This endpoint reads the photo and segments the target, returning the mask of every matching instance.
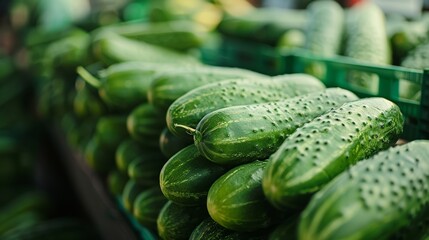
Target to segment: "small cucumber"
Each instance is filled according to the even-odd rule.
[[[133,212],[133,216],[144,226],[154,231],[158,230],[157,229],[157,219],[160,212],[162,208],[168,201],[162,193],[159,186],[155,186],[143,191],[137,196],[134,202]]]
[[[201,155],[195,145],[192,144],[181,150],[168,160],[160,172],[160,184],[163,194],[170,200],[178,204],[187,205],[201,205],[205,203],[210,186],[221,176],[228,170],[226,167],[218,165],[209,161],[202,156]]]
[[[216,180],[210,188],[207,198],[207,209],[212,219],[224,227],[231,230],[244,232],[248,232],[266,228],[278,222],[286,214],[277,210],[267,201],[262,190],[262,180],[264,169],[268,163],[264,161],[254,161],[254,162],[241,165],[234,168],[229,171]]]
[[[149,150],[143,153],[139,158],[133,160],[128,167],[128,176],[139,184],[146,186],[150,186],[159,185],[159,175],[162,168],[166,161],[166,159],[163,155],[159,150]]]
[[[84,150],[84,154],[86,162],[91,169],[100,174],[108,174],[110,171],[115,169],[115,148],[102,144],[98,137],[92,137],[86,145]]]
[[[125,174],[117,170],[111,170],[108,175],[107,178],[107,184],[109,192],[114,196],[121,195],[125,186],[127,181],[128,181],[128,176]]]
[[[133,213],[133,210],[134,202],[137,196],[143,191],[147,189],[147,187],[142,186],[138,184],[133,180],[129,179],[125,185],[125,186],[122,193],[122,202],[124,207],[129,213]]]
[[[413,219],[424,213],[429,209],[429,140],[416,140],[415,141],[383,151],[368,159],[360,162],[338,176],[314,196],[302,214],[299,225],[299,240],[352,239],[389,239],[399,229],[411,223]],[[417,239],[410,236],[406,239]]]
[[[166,115],[167,127],[176,135],[187,135],[187,131],[183,126],[195,129],[199,121],[207,114],[215,110],[226,107],[249,104],[283,100],[292,97],[312,92],[324,90],[325,86],[318,79],[306,74],[288,74],[274,77],[271,79],[253,79],[231,80],[226,80],[202,86],[191,91],[182,96],[170,105]]]
[[[132,161],[133,161],[143,155],[146,150],[147,152],[146,148],[142,147],[142,144],[134,140],[130,139],[126,139],[120,144],[116,150],[115,155],[115,160],[117,169],[123,173],[128,174],[128,167]]]
[[[387,148],[396,142],[402,132],[404,120],[399,107],[387,99],[381,98],[367,98],[348,103],[317,118],[299,128],[285,140],[276,152],[270,156],[270,160],[264,174],[263,189],[266,196],[273,205],[280,209],[286,209],[303,205],[309,195],[319,190],[336,176],[353,164],[374,154],[379,151]]]
[[[120,115],[113,115],[109,116],[103,116],[98,119],[96,126],[95,133],[95,137],[99,140],[102,145],[111,147],[115,150],[118,145],[125,139],[128,137],[127,124],[126,126],[127,121],[127,117]]]
[[[161,132],[159,140],[159,147],[163,155],[168,159],[185,147],[193,143],[192,139],[180,137],[173,134],[169,131],[167,127]]]
[[[315,118],[332,109],[341,105],[346,102],[350,102],[359,99],[356,95],[349,91],[339,88],[331,88],[324,91],[311,93],[291,98],[281,101],[247,105],[236,106],[219,109],[206,115],[198,124],[194,133],[194,141],[200,153],[210,161],[220,164],[225,164],[236,165],[260,159],[265,159],[275,152],[285,139],[299,127]]]
[[[187,207],[176,204],[169,200],[163,207],[157,219],[157,227],[158,233],[161,239],[168,240],[188,240],[196,226],[198,226],[202,221],[208,217],[207,210],[205,207]]]

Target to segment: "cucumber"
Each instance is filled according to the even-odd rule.
[[[315,1],[310,3],[307,8],[308,14],[308,23],[306,29],[306,42],[304,48],[316,55],[329,57],[340,53],[344,27],[344,12],[341,6],[336,1],[330,0],[325,0],[323,1]]]
[[[128,167],[132,161],[139,158],[144,155],[147,150],[144,146],[138,142],[134,140],[130,139],[126,139],[120,144],[116,150],[115,154],[115,158],[116,166],[119,171],[128,175]]]
[[[114,148],[115,151],[116,148],[122,141],[128,137],[127,125],[126,124],[127,118],[124,116],[110,115],[112,116],[103,116],[98,119],[96,126],[95,132],[95,136],[99,141],[102,145]]]
[[[211,185],[228,170],[226,167],[218,165],[209,161],[202,156],[201,155],[195,145],[192,144],[181,150],[168,160],[161,170],[159,178],[160,180],[160,186],[163,193],[168,199],[178,204],[187,205],[201,205],[205,204],[208,192]]]
[[[208,217],[207,210],[205,207],[187,207],[176,204],[169,200],[163,207],[160,212],[157,219],[157,227],[158,233],[161,239],[168,240],[184,240],[189,238],[194,228],[199,225],[202,221]]]
[[[230,170],[215,181],[209,190],[207,198],[207,208],[211,218],[219,224],[224,227],[231,230],[244,232],[253,231],[266,228],[276,223],[282,218],[284,214],[271,206],[265,197],[262,188],[262,180],[264,169],[268,163],[264,161],[254,161],[254,162],[238,166]]]
[[[110,171],[115,169],[115,150],[116,148],[102,144],[97,136],[91,138],[85,147],[84,154],[86,162],[91,169],[98,173],[103,175],[109,173]]]
[[[308,239],[387,239],[399,229],[411,223],[411,220],[428,209],[429,197],[427,193],[429,186],[429,140],[417,140],[400,146],[393,147],[357,164],[337,177],[314,196],[302,214],[299,225],[299,239],[303,240]]]
[[[207,114],[198,124],[194,133],[194,141],[200,153],[209,160],[215,163],[222,164],[236,165],[260,159],[265,159],[275,152],[285,139],[299,127],[326,112],[347,102],[353,101],[359,99],[356,95],[349,91],[339,88],[331,88],[324,91],[311,93],[275,102],[236,106],[220,109]]]
[[[129,213],[133,213],[133,210],[134,202],[137,196],[143,191],[147,189],[147,187],[140,185],[133,180],[129,179],[126,184],[123,190],[121,198],[122,198],[122,202],[124,207]]]
[[[163,155],[168,159],[185,147],[193,143],[192,139],[179,137],[173,134],[170,132],[166,126],[162,132],[161,132],[159,140],[159,147]]]
[[[201,222],[193,231],[189,239],[190,240],[261,240],[266,239],[266,234],[263,232],[253,232],[249,233],[245,232],[239,232],[230,230],[223,227],[210,218],[207,218]]]
[[[117,170],[111,170],[107,177],[107,184],[109,192],[114,196],[121,195],[125,186],[127,181],[128,181],[128,176],[125,174]]]
[[[91,86],[88,86],[82,79],[78,78],[75,83],[76,87],[76,93],[73,99],[73,112],[80,118],[99,117],[103,115],[107,114],[108,110],[107,106],[105,104],[101,99],[98,94],[95,90],[91,89]]]
[[[303,205],[308,196],[319,190],[336,176],[353,164],[391,146],[397,141],[403,129],[404,120],[399,107],[389,100],[382,98],[367,98],[348,103],[317,118],[299,128],[285,140],[276,152],[270,156],[270,160],[264,173],[263,186],[264,193],[270,202],[279,209],[295,208]]]
[[[144,103],[133,109],[127,118],[127,128],[130,135],[133,139],[140,142],[145,145],[155,147],[159,147],[159,138],[162,131],[166,125],[165,119],[165,115],[159,111],[152,105],[148,103]]]
[[[158,230],[157,229],[157,219],[160,212],[162,208],[169,200],[165,198],[160,189],[159,186],[155,186],[143,191],[137,196],[134,202],[133,212],[133,216],[138,220],[140,224],[154,231]]]
[[[183,71],[179,73],[175,72],[164,72],[156,75],[152,81],[148,91],[148,101],[157,108],[166,111],[171,104],[178,98],[188,92],[200,86],[219,81],[229,79],[258,78],[269,78],[267,76],[248,70],[238,68],[224,67],[217,67],[214,66],[210,67],[199,68],[192,71]]]
[[[143,61],[157,63],[172,63],[180,65],[185,64],[200,64],[197,58],[165,48],[124,37],[108,31],[101,31],[96,34],[93,37],[91,45],[91,51],[96,61],[102,62],[106,65],[109,65],[121,62],[132,61]]]
[[[294,240],[298,238],[298,227],[299,217],[298,215],[294,215],[290,217],[288,217],[279,224],[278,225],[274,227],[274,229],[269,232],[268,236],[268,240],[282,240],[287,239]]]
[[[78,67],[77,72],[83,80],[98,90],[98,94],[102,101],[108,106],[113,109],[128,110],[144,102],[147,102],[147,92],[150,86],[153,77],[158,73],[171,71],[174,72],[179,72],[190,69],[197,69],[201,66],[183,66],[179,69],[177,69],[177,64],[169,63],[158,63],[148,62],[130,61],[113,64],[106,68],[99,71],[98,76],[94,76],[83,67]]]
[[[166,159],[163,155],[159,150],[151,150],[150,153],[148,149],[148,152],[146,152],[137,159],[133,160],[128,167],[128,175],[131,179],[135,180],[138,184],[146,186],[150,186],[159,185],[159,175],[162,168],[166,161]]]
[[[346,22],[345,33],[346,37],[344,55],[365,63],[380,65],[391,64],[391,51],[385,24],[385,18],[384,14],[378,5],[370,1],[365,1],[352,7],[346,14]],[[377,75],[355,71],[351,71],[348,80],[353,87],[364,90],[374,94],[378,93],[378,87],[379,81]]]
[[[166,118],[167,126],[172,133],[179,136],[188,134],[187,130],[183,126],[190,128],[195,128],[200,120],[207,114],[215,110],[226,107],[233,106],[282,100],[288,98],[304,94],[323,90],[325,87],[319,80],[309,75],[303,74],[288,74],[274,77],[271,79],[260,79],[226,80],[202,86],[195,89],[178,98],[168,109]]]

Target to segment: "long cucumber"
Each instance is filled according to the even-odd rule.
[[[201,154],[211,161],[220,164],[228,164],[235,165],[253,161],[259,159],[265,159],[275,152],[285,139],[299,127],[326,112],[346,102],[357,100],[357,96],[349,91],[338,88],[332,88],[324,91],[311,93],[281,101],[247,105],[235,106],[217,110],[206,115],[199,123],[194,134],[194,142]]]
[[[398,106],[385,98],[367,98],[348,103],[317,118],[299,128],[285,140],[276,152],[272,154],[264,175],[263,184],[264,193],[273,205],[280,209],[294,208],[303,205],[308,197],[319,190],[336,176],[353,164],[391,146],[397,141],[403,129],[403,116]]]

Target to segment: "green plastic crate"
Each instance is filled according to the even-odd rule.
[[[355,93],[360,97],[383,97],[394,102],[400,107],[405,119],[404,132],[401,138],[406,140],[423,139],[429,139],[429,70],[419,70],[389,65],[384,66],[368,64],[346,57],[337,56],[333,57],[322,57],[316,56],[303,50],[297,50],[281,52],[267,45],[235,39],[225,36],[217,51],[218,61],[218,65],[244,68],[270,75],[276,75],[290,73],[299,73],[308,72],[310,68],[315,68],[317,74],[311,72],[324,82],[327,87],[339,87],[350,90]],[[347,76],[352,72],[359,72],[370,74],[378,79],[378,91],[374,92],[370,92],[364,89],[354,86],[347,81]],[[421,97],[420,101],[405,99],[399,97],[399,90],[403,81],[415,82],[421,86]],[[213,59],[214,50],[211,57]]]

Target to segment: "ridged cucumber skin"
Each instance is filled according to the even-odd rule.
[[[188,92],[198,87],[223,80],[234,79],[261,78],[269,78],[269,77],[246,69],[227,67],[209,67],[199,68],[194,71],[184,71],[179,73],[173,72],[166,72],[157,74],[152,81],[147,95],[149,102],[159,109],[166,111],[171,104],[178,98]]]
[[[133,212],[133,216],[144,226],[154,231],[158,230],[157,229],[157,219],[160,212],[162,208],[168,201],[162,193],[159,186],[155,186],[143,191],[137,196],[134,202]]]
[[[170,200],[178,204],[191,206],[194,205],[204,205],[206,202],[208,192],[212,184],[220,177],[230,169],[211,162],[204,158],[198,151],[195,145],[192,144],[181,150],[168,160],[166,164],[163,166],[159,176],[161,189],[164,195]]]
[[[339,88],[331,88],[324,91],[311,93],[291,98],[281,101],[247,105],[236,106],[219,109],[208,114],[198,123],[194,136],[194,141],[200,153],[209,160],[215,163],[220,164],[236,165],[241,164],[259,159],[265,159],[275,152],[285,139],[298,128],[304,124],[332,109],[341,105],[358,99],[356,95],[347,90]]]
[[[133,211],[134,202],[139,193],[147,189],[147,187],[137,184],[134,180],[130,179],[129,179],[126,184],[123,191],[121,196],[123,205],[126,210],[130,213],[134,212]]]
[[[339,54],[342,42],[344,26],[344,11],[340,5],[336,1],[330,0],[326,0],[324,1],[316,1],[309,4],[307,8],[308,14],[308,21],[306,31],[306,38],[305,48],[317,55],[324,56],[331,56]]]
[[[162,168],[166,161],[166,159],[163,155],[159,150],[151,151],[152,152],[147,152],[138,158],[132,161],[128,167],[128,176],[139,184],[146,186],[150,186],[159,185],[159,175]]]
[[[158,233],[160,238],[164,240],[188,240],[196,226],[198,226],[202,221],[208,217],[207,209],[202,206],[194,207],[187,207],[173,203],[172,201],[168,201],[163,207],[157,219],[157,227]]]
[[[223,227],[217,223],[209,217],[202,221],[193,231],[189,239],[190,240],[263,240],[267,238],[265,232],[253,232],[249,233],[245,232],[239,232],[230,230]]]
[[[270,160],[264,174],[263,189],[266,196],[275,207],[282,209],[294,208],[303,204],[303,199],[319,190],[336,176],[353,164],[391,146],[397,141],[403,129],[403,116],[398,106],[384,98],[367,98],[348,103],[317,118],[299,128],[285,140],[276,152],[270,156]]]
[[[230,170],[215,181],[209,190],[207,198],[207,209],[212,219],[225,228],[236,231],[245,232],[254,231],[266,228],[278,222],[285,214],[274,208],[267,200],[262,190],[262,180],[264,169],[268,163],[264,161],[253,161],[255,162],[240,165]]]
[[[166,126],[165,115],[159,111],[152,105],[148,103],[144,103],[133,109],[127,118],[126,124],[129,134],[134,140],[138,141],[142,144],[148,146],[158,147],[159,137],[162,131]]]
[[[168,159],[181,150],[186,147],[193,143],[193,142],[192,138],[186,138],[177,136],[173,134],[169,131],[167,127],[166,126],[162,132],[161,132],[159,140],[159,147],[163,155]]]
[[[417,140],[401,146],[393,147],[357,164],[336,178],[314,196],[302,214],[299,226],[299,240],[314,239],[322,240],[327,239],[387,239],[400,228],[410,223],[412,219],[429,207],[429,197],[427,193],[429,189],[429,140]]]
[[[143,155],[147,151],[146,148],[142,147],[142,144],[132,139],[129,138],[125,140],[117,147],[115,154],[115,158],[116,168],[121,172],[127,175],[128,175],[128,167],[132,161],[133,161]]]
[[[383,11],[374,3],[370,1],[366,1],[352,7],[346,12],[345,41],[345,46],[344,55],[368,63],[380,65],[391,64],[391,51],[385,24],[385,17]],[[351,71],[348,81],[356,87],[364,89],[372,93],[377,93],[379,81],[377,75],[367,73]]]
[[[258,79],[226,80],[202,86],[191,91],[182,96],[172,103],[168,109],[166,118],[167,126],[172,133],[179,136],[184,135],[188,135],[187,131],[181,127],[177,127],[176,124],[183,125],[191,128],[195,128],[200,120],[207,114],[213,111],[221,108],[233,106],[283,100],[292,97],[312,92],[324,90],[325,86],[318,79],[306,74],[290,74],[274,77],[271,79]]]

